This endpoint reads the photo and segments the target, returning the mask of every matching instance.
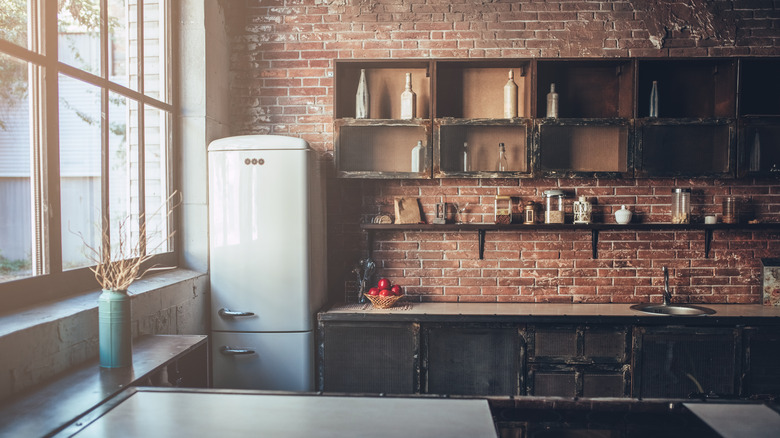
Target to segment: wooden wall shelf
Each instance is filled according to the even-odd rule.
[[[659,223],[640,223],[623,225],[619,224],[602,223],[598,224],[535,224],[531,225],[517,224],[446,224],[442,225],[428,224],[361,224],[361,228],[367,233],[368,257],[372,257],[373,249],[374,233],[378,231],[426,231],[433,232],[452,231],[477,232],[479,244],[479,259],[484,259],[484,248],[486,231],[510,232],[535,231],[549,231],[553,232],[566,231],[590,231],[592,236],[592,258],[598,259],[597,245],[599,232],[603,230],[634,231],[677,231],[700,230],[704,232],[705,252],[705,258],[709,257],[711,243],[713,232],[717,230],[757,231],[772,230],[780,230],[780,223],[736,224],[681,224]]]

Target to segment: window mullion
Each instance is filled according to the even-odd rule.
[[[106,251],[111,251],[110,232],[110,220],[109,199],[110,193],[109,180],[109,152],[109,122],[109,89],[101,85],[101,124],[100,128],[101,136],[101,215],[101,250],[105,257]],[[108,0],[100,0],[100,66],[101,78],[108,84],[108,61],[109,57],[108,48],[108,39],[109,35],[108,24]]]
[[[59,118],[58,37],[58,19],[57,2],[39,0],[39,9],[42,19],[41,35],[42,51],[45,57],[44,73],[40,83],[43,95],[39,97],[40,110],[35,113],[40,114],[39,124],[42,152],[39,165],[41,178],[47,190],[42,190],[41,214],[40,223],[45,231],[41,239],[43,247],[39,249],[48,260],[49,273],[57,275],[62,272],[61,198],[60,183]]]
[[[139,256],[146,255],[147,233],[146,225],[147,221],[146,215],[145,194],[145,104],[143,99],[138,104],[138,198],[139,218]],[[138,91],[141,96],[145,96],[144,85],[144,9],[143,0],[137,0],[137,39],[138,37],[137,49],[138,63],[137,61],[138,87]],[[145,233],[140,233],[141,229]]]

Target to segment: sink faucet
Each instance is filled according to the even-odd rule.
[[[669,288],[669,279],[668,268],[665,266],[663,266],[664,281],[663,300],[663,304],[667,306],[671,304],[672,293]]]

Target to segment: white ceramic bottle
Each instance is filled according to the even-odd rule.
[[[504,118],[516,118],[518,115],[518,87],[514,80],[514,75],[513,70],[510,69],[508,75],[508,80],[504,87]]]
[[[361,69],[359,82],[357,91],[356,96],[356,108],[355,119],[364,119],[368,118],[369,104],[369,98],[367,82],[365,69]]]
[[[405,88],[401,95],[401,112],[400,119],[414,119],[416,116],[416,94],[412,90],[411,73],[406,73],[406,77]]]
[[[559,99],[558,94],[555,90],[555,83],[551,83],[550,91],[547,95],[547,111],[546,116],[549,118],[558,118],[558,101]]]
[[[626,224],[630,223],[632,216],[632,212],[625,207],[627,206],[622,205],[620,210],[615,211],[614,215],[617,223],[620,224]]]
[[[422,143],[422,141],[418,141],[417,145],[412,149],[411,158],[411,172],[421,172],[424,165],[424,160],[423,153],[424,149]]]

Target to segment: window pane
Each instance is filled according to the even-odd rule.
[[[130,86],[130,82],[128,66],[129,45],[128,30],[128,9],[127,0],[109,0],[108,5],[109,55],[109,80],[126,86]]]
[[[144,115],[145,130],[144,128],[145,146],[144,150],[145,160],[144,166],[145,174],[145,208],[147,220],[147,253],[160,253],[169,251],[168,237],[169,233],[169,218],[167,214],[168,207],[165,203],[169,190],[167,174],[168,162],[168,113],[147,106]]]
[[[100,246],[101,191],[100,187],[101,171],[101,121],[100,88],[96,87],[60,74],[59,83],[59,124],[62,245],[63,269],[70,269],[92,265],[84,254],[85,244],[98,250]]]
[[[166,36],[167,29],[164,21],[166,0],[143,0],[143,6],[144,58],[144,90],[145,94],[163,101],[168,101],[165,77],[167,65]]]
[[[28,64],[0,53],[0,282],[32,276],[32,253],[33,249],[32,220],[31,156],[32,147],[30,136],[30,115],[28,85]]]
[[[98,0],[60,0],[58,15],[58,26],[59,61],[100,76],[100,12]]]
[[[137,117],[137,102],[117,94],[109,93],[109,152],[108,156],[109,164],[109,196],[110,240],[112,248],[119,248],[121,243],[123,248],[138,248],[138,208],[132,206],[138,202],[138,189],[137,142],[131,146],[129,127],[138,123],[128,123],[131,113]],[[130,256],[130,251],[125,253]]]
[[[0,0],[0,38],[24,47],[28,49],[28,31],[29,13],[27,0]]]

